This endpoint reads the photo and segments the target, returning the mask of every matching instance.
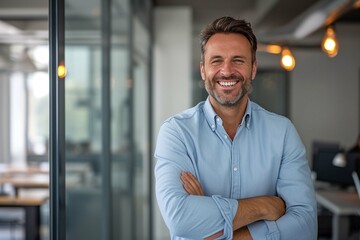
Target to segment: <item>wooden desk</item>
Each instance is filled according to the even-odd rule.
[[[41,223],[40,214],[40,208],[48,199],[47,195],[42,197],[0,197],[0,207],[13,208],[23,208],[25,211],[25,240],[40,240],[40,227]]]
[[[37,166],[19,165],[4,165],[0,167],[0,175],[3,177],[8,177],[16,175],[23,175],[40,174],[44,174],[48,175],[49,173],[49,167],[45,165],[43,166]]]
[[[3,192],[3,185],[7,184],[11,185],[14,189],[16,197],[18,194],[18,190],[22,188],[49,188],[49,169],[48,165],[35,166],[6,164],[0,164],[0,192]]]
[[[360,215],[360,200],[358,195],[354,192],[350,192],[335,190],[317,190],[316,193],[317,203],[329,210],[333,213],[332,222],[332,240],[341,240],[349,238],[349,216],[354,215]]]
[[[26,188],[49,188],[49,177],[46,175],[43,175],[39,176],[21,176],[1,177],[0,180],[0,185],[8,184],[12,186],[13,187],[15,192],[15,196],[18,196],[19,189]]]

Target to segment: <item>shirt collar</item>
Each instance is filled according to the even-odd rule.
[[[204,111],[206,119],[212,131],[215,131],[217,126],[217,120],[221,121],[222,122],[220,118],[215,112],[210,102],[209,97],[208,97],[205,102],[204,107]],[[248,100],[246,110],[243,118],[240,125],[246,124],[245,125],[245,127],[249,129],[250,128],[251,112],[251,102],[249,98]]]
[[[214,130],[215,132],[217,124],[216,123],[217,114],[215,112],[210,102],[209,97],[207,97],[207,98],[204,105],[204,111],[206,119],[209,125],[213,132]]]
[[[241,125],[245,123],[245,127],[249,129],[250,127],[251,117],[252,109],[252,105],[250,99],[248,98],[246,110],[244,116],[242,120]]]

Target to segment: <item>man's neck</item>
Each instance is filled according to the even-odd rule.
[[[219,104],[215,100],[210,97],[210,102],[214,109],[214,110],[218,116],[222,119],[223,125],[227,133],[232,140],[234,139],[237,129],[242,120],[246,110],[248,100],[248,96],[244,96],[236,106],[227,107]]]

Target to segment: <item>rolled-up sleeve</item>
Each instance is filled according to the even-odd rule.
[[[286,202],[286,213],[282,217],[275,221],[259,221],[247,226],[254,240],[262,239],[271,240],[289,239],[296,240],[313,240],[317,239],[317,211],[315,194],[312,179],[311,181],[310,171],[307,160],[305,156],[305,149],[297,132],[294,126],[289,122],[284,141],[283,157],[282,157],[280,170],[277,183],[277,194]]]
[[[232,239],[233,233],[232,222],[237,210],[237,200],[225,198],[218,196],[196,196],[188,195],[184,189],[180,177],[181,171],[191,171],[196,177],[196,172],[193,163],[189,156],[184,142],[176,127],[165,121],[159,132],[155,154],[157,161],[155,167],[155,176],[156,182],[155,186],[157,199],[160,210],[165,222],[170,230],[172,236],[175,236],[192,239],[203,239],[224,229],[224,235],[218,239]]]
[[[284,148],[283,157],[278,179],[277,190],[279,196],[283,198],[286,203],[286,214],[275,222],[278,226],[281,235],[281,239],[290,239],[313,240],[317,239],[317,207],[313,182],[311,178],[310,170],[306,156],[305,148],[302,143],[294,126],[290,123],[289,123],[286,134]]]

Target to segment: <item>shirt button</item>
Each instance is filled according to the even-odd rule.
[[[227,135],[224,135],[224,138],[227,139]]]
[[[234,169],[234,171],[237,171],[238,170],[236,166]]]

